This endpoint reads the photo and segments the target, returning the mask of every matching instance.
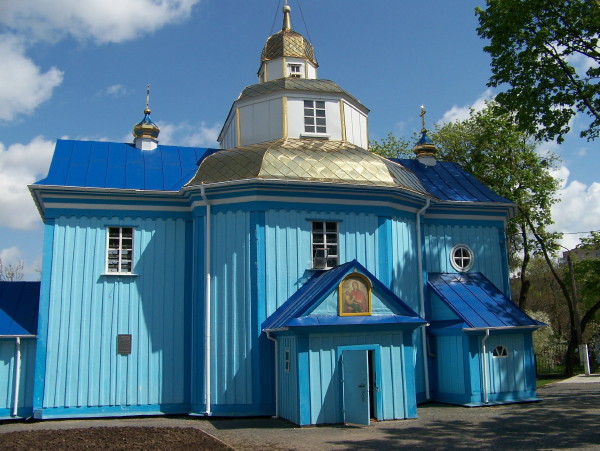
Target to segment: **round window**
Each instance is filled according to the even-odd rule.
[[[469,270],[472,267],[474,258],[472,250],[468,246],[460,244],[453,247],[451,253],[451,263],[454,268],[455,269],[460,272],[464,272]]]

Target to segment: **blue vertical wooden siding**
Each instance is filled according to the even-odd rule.
[[[438,385],[436,390],[440,400],[447,399],[443,397],[450,394],[463,396],[465,393],[465,369],[464,356],[463,335],[441,336],[436,337],[437,341],[437,375]]]
[[[246,211],[223,211],[212,214],[211,269],[212,273],[211,292],[212,301],[211,314],[211,397],[212,409],[215,414],[226,413],[235,414],[254,413],[262,402],[253,392],[252,347],[256,342],[258,331],[251,328],[253,311],[251,291],[251,267],[256,262],[251,262],[251,213]]]
[[[518,392],[527,390],[526,377],[526,367],[525,363],[526,357],[524,346],[524,339],[523,334],[505,334],[501,335],[491,335],[486,342],[486,356],[488,364],[488,377],[489,379],[488,390],[490,394],[497,394],[511,392]],[[494,348],[501,345],[508,350],[508,357],[493,357]]]
[[[191,413],[202,413],[205,409],[205,391],[204,380],[205,374],[204,370],[205,366],[205,327],[204,323],[205,313],[205,307],[204,303],[205,295],[205,229],[206,221],[205,211],[203,210],[201,215],[196,212],[193,222],[193,264],[192,287],[192,328],[191,332],[192,336],[191,359],[192,364],[191,373]]]
[[[405,377],[412,383],[413,379],[412,368],[407,368],[406,353],[412,354],[411,344],[405,342],[403,331],[397,332],[374,332],[370,333],[358,332],[350,334],[313,334],[309,336],[308,363],[309,367],[308,382],[310,414],[310,422],[301,424],[338,423],[343,422],[342,405],[343,407],[340,368],[336,349],[340,346],[365,345],[372,345],[379,346],[380,352],[381,374],[380,373],[381,406],[382,420],[398,419],[416,415],[416,407],[414,398],[406,393]]]
[[[187,240],[186,223],[183,219],[158,219],[99,217],[58,217],[55,222],[53,241],[53,259],[50,285],[47,344],[43,401],[44,417],[69,415],[71,408],[89,408],[89,413],[109,413],[113,407],[119,412],[154,411],[187,411],[189,400],[185,379],[189,373],[189,335],[185,327],[185,317],[190,307],[185,288]],[[106,229],[108,225],[134,227],[134,276],[105,275]],[[132,334],[132,354],[117,355],[117,334]]]
[[[391,221],[392,233],[391,231],[392,271],[391,289],[396,294],[410,307],[418,313],[420,310],[420,294],[418,280],[419,269],[417,259],[417,248],[415,222],[415,218],[403,217],[394,217]]]
[[[12,415],[14,403],[14,399],[16,360],[16,340],[13,338],[0,338],[0,419],[15,418]],[[19,384],[17,418],[26,418],[31,416],[33,412],[33,386],[35,366],[36,342],[36,338],[21,338],[21,360]]]
[[[291,210],[281,210],[271,209],[266,212],[265,226],[266,268],[266,317],[270,315],[294,293],[312,275],[311,236],[312,220],[330,221],[339,221],[339,262],[343,263],[356,259],[377,277],[379,271],[378,267],[376,237],[378,226],[378,219],[376,215],[352,212],[344,213],[331,213],[319,211]]]
[[[506,283],[505,277],[506,271],[503,264],[505,260],[504,256],[506,252],[505,243],[501,242],[501,235],[499,231],[499,227],[470,225],[456,225],[424,224],[425,259],[427,272],[438,272],[451,273],[456,271],[450,264],[450,251],[456,244],[464,244],[470,247],[474,255],[474,262],[470,271],[480,271],[497,286],[504,291]]]
[[[300,421],[299,415],[300,411],[299,405],[298,374],[299,376],[297,355],[298,351],[297,346],[297,339],[293,336],[283,336],[278,339],[278,356],[279,388],[278,386],[279,413],[280,417],[284,418],[299,425]],[[290,361],[290,366],[289,371],[285,371],[285,353],[287,349],[289,351]]]

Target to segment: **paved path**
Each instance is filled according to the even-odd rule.
[[[457,449],[461,448],[498,449],[600,449],[600,375],[575,377],[559,383],[554,383],[537,390],[542,402],[471,408],[434,404],[421,405],[418,409],[419,419],[378,422],[366,427],[328,426],[298,428],[285,421],[263,418],[239,419],[207,419],[195,417],[167,417],[25,422],[11,422],[0,425],[0,433],[9,431],[59,428],[65,429],[106,426],[147,426],[192,427],[201,429],[239,450],[326,450],[340,449],[355,450],[416,448],[421,449]]]

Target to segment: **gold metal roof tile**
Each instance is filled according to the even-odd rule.
[[[189,182],[188,186],[202,184],[255,178],[306,181],[315,181],[362,185],[398,186],[425,194],[425,190],[415,175],[399,164],[390,161],[368,151],[346,142],[309,139],[291,139],[279,140],[217,152],[206,158],[200,166],[194,178]]]

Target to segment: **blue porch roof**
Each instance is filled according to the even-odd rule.
[[[506,203],[513,204],[510,200],[498,195],[454,162],[439,161],[433,166],[427,166],[414,159],[392,159],[392,161],[399,163],[414,173],[428,192],[439,199],[450,201],[480,202],[491,203]]]
[[[43,185],[146,190],[177,191],[194,176],[199,164],[205,157],[219,150],[215,149],[159,145],[156,149],[148,151],[136,148],[133,144],[106,142],[66,140],[58,140],[55,149],[48,175],[45,179],[38,181],[35,185]]]
[[[291,327],[314,326],[361,325],[370,324],[412,324],[416,326],[427,323],[423,319],[365,268],[355,260],[325,271],[318,271],[262,324],[262,329],[266,331],[275,331]],[[378,290],[389,300],[398,306],[402,314],[398,315],[346,316],[324,315],[316,315],[304,316],[337,287],[345,276],[355,271],[368,277],[374,290]]]
[[[40,282],[0,282],[0,337],[33,336],[37,335],[38,309],[40,290]]]
[[[544,325],[532,319],[521,310],[481,273],[429,273],[428,278],[428,285],[450,308],[463,322],[457,321],[454,326],[459,326],[464,329],[476,329],[518,327],[539,327]],[[448,327],[452,321],[445,321],[440,327]]]

